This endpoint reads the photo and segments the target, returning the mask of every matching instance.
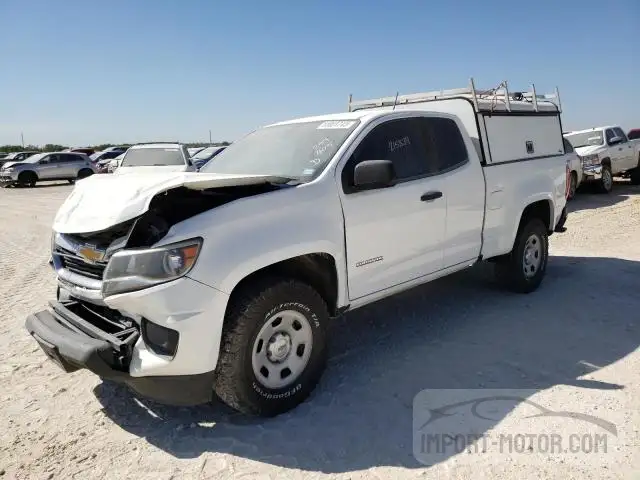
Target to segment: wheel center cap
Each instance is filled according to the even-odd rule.
[[[269,341],[268,345],[267,350],[268,359],[273,362],[280,362],[287,358],[291,350],[291,339],[289,335],[285,333],[276,333]]]
[[[531,264],[533,259],[533,250],[529,249],[528,249],[525,254],[525,261],[527,264]]]

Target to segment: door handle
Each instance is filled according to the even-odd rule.
[[[424,193],[420,198],[421,201],[423,201],[427,202],[435,200],[442,197],[442,192],[438,191],[431,191]]]

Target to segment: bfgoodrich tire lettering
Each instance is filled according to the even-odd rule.
[[[327,347],[326,342],[326,329],[329,316],[327,306],[321,296],[312,288],[306,284],[295,280],[270,278],[257,282],[232,297],[224,323],[220,355],[216,372],[214,389],[219,398],[233,408],[244,413],[262,416],[273,416],[290,410],[306,399],[318,383],[326,364]],[[312,333],[312,343],[309,356],[304,368],[292,382],[280,388],[269,388],[256,376],[252,362],[256,340],[264,325],[280,312],[293,311],[305,316]]]

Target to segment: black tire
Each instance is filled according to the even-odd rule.
[[[575,196],[577,189],[577,176],[576,172],[571,172],[570,177],[570,182],[568,195],[567,200],[572,200]]]
[[[93,175],[94,172],[90,169],[83,169],[79,171],[77,175],[77,179],[80,180],[88,177],[92,175]]]
[[[18,185],[22,187],[34,187],[38,179],[37,175],[33,172],[29,171],[26,171],[19,174],[18,179]]]
[[[517,234],[512,252],[495,263],[495,269],[496,277],[503,286],[517,293],[530,293],[538,288],[545,274],[548,261],[548,231],[543,221],[538,218],[532,218],[522,225]],[[535,271],[531,270],[531,265],[526,264],[525,252],[532,238],[537,244],[539,255],[535,257],[539,262]],[[525,274],[525,269],[529,269],[530,275]]]
[[[599,188],[602,193],[607,193],[607,194],[611,192],[613,188],[613,178],[610,166],[606,165],[602,165],[602,177],[599,183]]]
[[[638,162],[638,166],[632,170],[631,169],[630,176],[630,183],[633,185],[640,185],[640,157],[639,155]]]
[[[266,278],[233,295],[225,317],[220,350],[214,383],[214,389],[218,397],[232,408],[247,414],[269,417],[289,411],[305,400],[315,388],[326,366],[327,346],[326,331],[329,315],[326,303],[316,291],[306,284],[296,280],[277,278]],[[310,353],[301,372],[291,383],[279,388],[268,388],[255,373],[252,361],[255,352],[267,347],[258,340],[259,332],[268,323],[277,323],[277,312],[295,311],[306,318],[311,332]],[[291,349],[289,354],[299,355],[299,351]]]

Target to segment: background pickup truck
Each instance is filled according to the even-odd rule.
[[[330,318],[487,260],[494,263],[498,280],[507,288],[524,294],[536,290],[547,272],[548,238],[566,218],[567,165],[558,106],[534,96],[487,93],[471,89],[443,96],[443,91],[349,104],[349,112],[292,120],[258,129],[228,147],[198,173],[177,173],[138,168],[126,175],[96,175],[79,183],[54,218],[51,262],[58,279],[58,301],[27,318],[26,327],[45,352],[68,372],[83,367],[107,379],[123,382],[142,395],[171,404],[195,404],[209,401],[214,393],[229,405],[245,413],[270,416],[289,410],[304,400],[317,385],[326,364]]]
[[[565,133],[564,137],[569,141],[582,160],[583,170],[583,181],[599,181],[602,191],[609,192],[613,189],[613,177],[617,176],[630,178],[632,184],[640,184],[640,139],[629,140],[627,136],[619,126],[605,126]]]

